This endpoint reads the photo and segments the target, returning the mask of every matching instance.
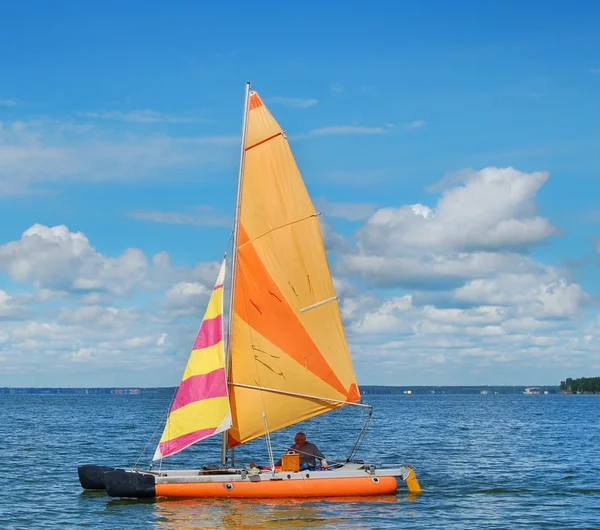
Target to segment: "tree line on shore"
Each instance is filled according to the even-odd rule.
[[[561,381],[560,388],[561,392],[584,393],[600,393],[600,377],[583,377],[575,379],[568,378],[564,381]]]

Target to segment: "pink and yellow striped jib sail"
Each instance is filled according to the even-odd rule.
[[[225,367],[223,332],[223,287],[225,275],[225,259],[224,259],[201,325],[181,382],[170,411],[164,431],[152,460],[156,460],[172,455],[201,440],[229,429],[232,424]]]

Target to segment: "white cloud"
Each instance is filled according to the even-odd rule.
[[[349,248],[348,241],[340,234],[336,233],[323,216],[319,216],[319,222],[325,247],[327,251],[336,252],[346,252]]]
[[[160,367],[168,373],[181,371],[182,360],[188,347],[176,352],[178,359],[177,363],[156,345],[164,332],[156,331],[155,326],[164,329],[165,325],[157,324],[156,320],[132,309],[121,310],[110,307],[104,308],[91,308],[83,307],[76,310],[63,310],[55,321],[45,320],[33,320],[22,323],[16,323],[6,328],[7,339],[2,347],[8,358],[5,363],[13,372],[11,379],[2,378],[2,384],[32,386],[43,384],[73,386],[103,384],[96,379],[102,376],[102,370],[108,376],[104,383],[110,386],[126,384],[143,384],[143,377],[147,377],[148,371]],[[145,375],[136,377],[136,370]],[[81,379],[72,375],[81,372]],[[188,341],[192,340],[189,332],[186,337]],[[174,376],[170,383],[176,385]]]
[[[340,278],[332,277],[333,282],[335,291],[338,297],[342,299],[347,296],[354,294],[356,292],[356,288],[352,282],[345,278]]]
[[[364,293],[360,293],[353,297],[349,296],[341,298],[340,308],[343,319],[350,323],[351,323],[359,319],[364,312],[377,307],[380,301],[377,297],[372,294]]]
[[[162,333],[158,339],[156,343],[157,346],[164,346],[168,335],[167,333]]]
[[[317,176],[323,179],[334,182],[338,185],[346,187],[351,186],[372,186],[374,181],[378,183],[384,183],[389,181],[394,178],[395,173],[388,168],[382,168],[378,169],[356,169],[334,170],[324,171]]]
[[[0,271],[5,271],[14,281],[31,283],[41,288],[62,289],[77,291],[104,290],[121,295],[130,291],[133,285],[144,277],[148,268],[148,262],[144,253],[138,249],[128,249],[118,258],[108,258],[98,253],[90,244],[86,236],[80,232],[72,232],[64,225],[52,227],[36,224],[25,231],[19,241],[10,242],[0,246]]]
[[[6,99],[0,98],[0,106],[11,107],[17,106],[17,101],[12,99]]]
[[[0,289],[0,320],[11,318],[19,318],[23,317],[28,313],[28,309],[26,301],[23,297],[19,298],[14,296],[9,295],[6,291]]]
[[[457,299],[479,304],[484,303],[518,307],[521,313],[541,317],[574,315],[582,304],[589,298],[578,283],[569,283],[565,278],[561,278],[555,270],[548,267],[545,274],[514,273],[510,274],[500,272],[495,278],[471,280],[454,292]]]
[[[48,227],[38,224],[25,231],[20,239],[0,245],[0,272],[5,272],[12,281],[37,286],[37,291],[30,295],[15,295],[0,289],[1,352],[0,359],[0,386],[21,386],[54,385],[60,386],[173,385],[178,383],[219,267],[217,262],[201,263],[194,267],[174,267],[167,253],[161,252],[149,258],[139,249],[128,249],[116,257],[106,256],[98,252],[82,232],[72,232],[65,226]],[[134,296],[138,290],[145,292],[143,296]]]
[[[355,312],[355,317],[351,329],[354,333],[381,334],[398,336],[405,335],[442,334],[463,333],[467,330],[477,335],[486,334],[502,334],[499,324],[507,319],[508,313],[504,308],[489,306],[476,307],[468,309],[440,308],[430,305],[419,306],[414,303],[413,295],[405,295],[400,297],[394,297],[381,301],[377,307],[373,307],[371,302],[371,308],[363,312]]]
[[[135,287],[151,291],[165,288],[178,281],[199,281],[211,284],[216,279],[217,263],[201,264],[194,268],[172,266],[168,254],[160,253],[149,259],[141,249],[127,248],[121,255],[114,257],[106,256],[96,251],[82,232],[72,232],[64,225],[52,227],[36,224],[25,231],[20,239],[0,245],[0,272],[5,271],[13,281],[31,283],[41,290],[41,300],[71,295],[86,296],[88,302],[111,300],[110,296],[129,296]]]
[[[460,252],[447,254],[431,252],[411,252],[411,249],[406,249],[406,255],[394,255],[392,250],[382,246],[380,250],[370,247],[368,252],[351,250],[339,256],[336,267],[338,274],[360,275],[366,282],[385,287],[399,287],[429,289],[446,289],[458,286],[473,277],[492,277],[500,270],[511,272],[538,270],[539,264],[526,257],[516,254],[506,254],[486,252]],[[336,245],[329,248],[344,249],[344,242],[336,240]],[[397,254],[401,253],[401,250],[395,250]]]
[[[227,227],[232,226],[232,219],[228,216],[216,213],[213,210],[211,206],[199,206],[196,213],[174,212],[156,210],[135,210],[128,213],[128,217],[139,220],[165,224],[180,224],[200,226],[222,226]]]
[[[275,103],[297,108],[308,108],[314,106],[318,104],[318,100],[314,98],[304,98],[286,97],[275,96],[268,99]]]
[[[343,86],[339,83],[335,82],[337,83],[331,83],[330,86],[330,90],[333,95],[338,95],[342,93],[343,91]]]
[[[408,287],[423,286],[448,288],[472,278],[493,276],[499,271],[518,273],[537,273],[541,266],[523,254],[530,249],[546,242],[549,237],[560,232],[546,219],[535,215],[535,195],[548,178],[548,173],[525,173],[512,169],[487,168],[482,170],[463,173],[464,184],[444,191],[434,208],[420,204],[407,205],[396,208],[382,208],[376,211],[356,234],[356,249],[340,256],[337,271],[342,274],[360,274],[365,280],[382,285],[396,285]]]
[[[548,173],[525,173],[509,168],[487,168],[469,174],[464,185],[445,191],[434,209],[418,204],[394,208],[382,208],[372,216],[360,236],[363,246],[379,245],[383,236],[387,247],[393,252],[404,247],[434,250],[468,251],[481,250],[514,249],[518,250],[545,242],[547,238],[558,233],[548,220],[534,215],[534,196],[548,179]]]
[[[376,210],[376,205],[373,203],[351,203],[331,202],[324,198],[320,198],[315,201],[317,209],[321,211],[325,215],[329,217],[345,219],[351,221],[359,221],[369,218]]]
[[[582,321],[579,315],[559,319],[521,315],[519,304],[504,306],[481,305],[465,309],[417,305],[412,295],[380,299],[376,306],[371,298],[363,301],[358,297],[345,300],[346,306],[353,305],[352,310],[344,313],[355,364],[360,367],[362,377],[374,378],[382,384],[505,384],[524,384],[555,384],[568,375],[569,367],[575,367],[579,370],[588,370],[595,359],[594,341],[600,340],[600,326]]]
[[[426,123],[426,121],[422,120],[414,120],[407,125],[407,129],[412,130],[420,129],[421,128],[425,127]]]
[[[20,193],[35,189],[42,182],[65,180],[98,181],[116,179],[135,179],[141,177],[159,177],[160,171],[169,168],[201,167],[212,169],[226,167],[233,164],[234,148],[240,137],[230,136],[169,136],[165,134],[132,133],[118,129],[103,129],[96,126],[42,119],[0,123],[0,194]]]
[[[411,332],[410,324],[404,316],[412,307],[412,297],[409,295],[401,297],[396,297],[383,302],[377,309],[365,313],[360,320],[356,322],[352,328],[355,332],[373,334],[390,333],[397,335],[402,335]]]
[[[98,324],[102,326],[107,326],[126,325],[138,321],[141,317],[141,312],[133,308],[118,308],[110,306],[92,305],[85,305],[74,308],[64,308],[60,310],[56,318],[56,322],[60,325],[81,325]]]
[[[202,119],[186,116],[181,116],[164,113],[148,109],[125,112],[119,111],[110,111],[86,112],[80,113],[80,116],[88,118],[115,121],[121,121],[139,123],[195,123],[201,121],[207,121]]]
[[[211,289],[199,282],[178,282],[166,291],[164,301],[167,306],[175,308],[197,308],[200,302],[207,302]]]
[[[452,297],[456,303],[520,306],[520,311],[531,315],[562,316],[573,315],[587,298],[580,285],[569,281],[553,268],[544,266],[524,254],[529,248],[545,242],[548,237],[558,232],[548,220],[534,215],[536,193],[549,177],[544,173],[524,173],[511,169],[488,168],[478,172],[462,172],[464,184],[445,191],[434,208],[418,204],[378,210],[357,233],[356,251],[341,252],[337,266],[338,274],[360,274],[364,280],[377,285],[445,291],[455,288]]]
[[[37,318],[3,323],[0,334],[0,386],[165,386],[178,384],[196,334],[198,314],[192,320],[151,304],[146,308],[74,305],[73,307],[64,307],[57,313],[49,311],[45,317],[43,306],[37,309]],[[66,303],[72,305],[78,300],[70,299]]]
[[[311,136],[344,135],[365,135],[382,134],[388,132],[391,127],[385,127],[377,126],[373,127],[356,125],[339,125],[335,126],[330,126],[311,130],[308,134]]]
[[[388,384],[399,384],[381,373],[382,368],[402,375],[408,370],[425,384],[447,384],[448,379],[458,384],[503,384],[507,379],[517,384],[533,380],[543,384],[557,383],[568,366],[586,369],[593,358],[592,344],[600,335],[600,325],[589,323],[584,310],[592,300],[580,284],[570,278],[569,271],[540,263],[526,253],[559,232],[548,220],[536,215],[536,194],[549,176],[544,173],[524,173],[511,169],[487,168],[481,171],[465,171],[455,174],[443,183],[444,192],[434,206],[415,204],[377,210],[355,234],[355,246],[336,240],[336,275],[341,278],[358,274],[367,286],[400,288],[407,294],[384,294],[365,296],[357,289],[342,300],[342,313],[347,326],[352,348],[365,377],[381,378]],[[413,379],[402,384],[419,384]],[[545,380],[534,379],[543,373]]]

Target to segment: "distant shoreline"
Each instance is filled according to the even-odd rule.
[[[452,386],[388,386],[363,385],[360,387],[362,396],[379,395],[415,395],[460,394],[484,394],[491,395],[522,394],[526,387],[525,385],[487,386],[489,385],[467,386],[460,385]],[[67,395],[96,395],[100,394],[117,395],[174,395],[177,387],[146,387],[125,386],[121,387],[6,387],[0,388],[0,394],[27,394],[50,395],[62,394]],[[561,393],[559,385],[549,385],[545,386],[539,386],[540,394],[557,394]]]

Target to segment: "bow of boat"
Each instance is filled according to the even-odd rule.
[[[78,475],[80,483],[83,489],[90,490],[105,490],[104,473],[107,471],[113,471],[119,468],[106,466],[96,465],[84,464],[78,466]]]

